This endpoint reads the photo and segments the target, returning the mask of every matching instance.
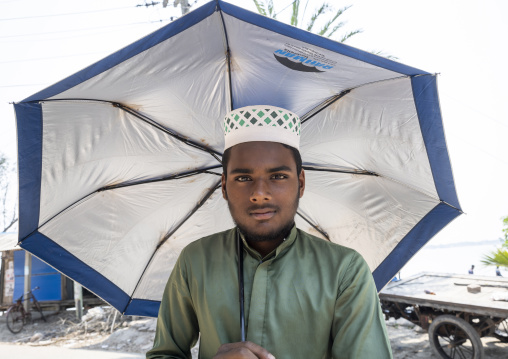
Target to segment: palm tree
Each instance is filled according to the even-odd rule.
[[[285,8],[278,12],[275,12],[273,0],[269,0],[265,3],[261,0],[253,0],[259,13],[263,15],[276,19],[278,14],[286,9],[287,7],[292,6],[292,12],[290,22],[291,25],[302,28],[310,32],[313,32],[322,36],[331,37],[346,24],[344,22],[338,21],[340,16],[352,6],[350,5],[337,10],[325,2],[318,8],[314,12],[310,17],[305,17],[309,0],[305,1],[305,5],[299,0],[295,0]],[[353,36],[363,31],[359,29],[342,34],[339,40],[340,42],[344,42]],[[318,19],[329,13],[333,14],[327,18],[321,29],[315,31],[316,21]],[[307,21],[305,26],[300,25],[305,21]]]
[[[504,227],[502,231],[503,231],[504,235],[504,242],[502,242],[502,246],[496,250],[484,255],[483,260],[481,261],[484,265],[489,266],[503,266],[508,268],[508,216],[502,218]]]
[[[492,252],[489,254],[485,254],[481,262],[485,265],[488,266],[499,266],[508,267],[508,250],[502,248]]]

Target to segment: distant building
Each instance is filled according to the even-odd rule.
[[[25,259],[26,251],[17,246],[18,237],[18,233],[0,233],[0,310],[8,308],[12,303],[22,295],[24,291],[25,271]],[[36,257],[32,255],[32,263],[30,276],[31,288],[38,286],[40,288],[34,294],[43,307],[51,307],[56,310],[68,307],[74,307],[74,284],[72,280],[63,275],[55,269]],[[84,305],[94,305],[103,304],[104,302],[93,294],[85,289],[83,289],[83,297]]]

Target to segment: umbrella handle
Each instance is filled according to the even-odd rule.
[[[245,330],[245,323],[244,300],[244,290],[243,267],[243,244],[240,237],[238,229],[237,232],[237,245],[238,267],[238,275],[239,291],[240,313],[241,342],[246,341]]]

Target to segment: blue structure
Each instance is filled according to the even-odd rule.
[[[55,301],[62,300],[62,283],[63,279],[60,273],[50,266],[36,257],[32,256],[32,261],[31,288],[37,287],[41,288],[36,291],[35,295],[38,301]],[[24,291],[24,276],[25,250],[14,251],[14,272],[15,280],[13,301],[20,297]]]

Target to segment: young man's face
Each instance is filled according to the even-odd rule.
[[[297,174],[296,163],[291,150],[278,143],[270,142],[247,142],[232,147],[227,169],[227,178],[222,174],[222,188],[223,196],[227,201],[232,216],[237,225],[248,239],[254,241],[280,240],[284,238],[293,225],[299,199],[303,196],[305,185],[305,177],[303,169],[299,177]]]

